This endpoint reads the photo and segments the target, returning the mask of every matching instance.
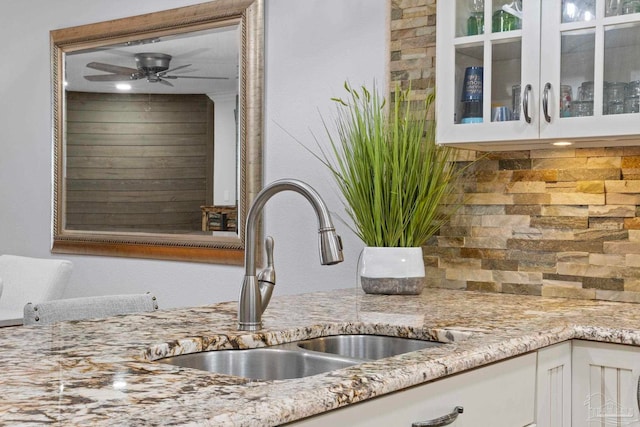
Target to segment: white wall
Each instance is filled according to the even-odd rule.
[[[234,205],[237,201],[237,180],[236,178],[238,170],[236,165],[237,161],[238,146],[236,142],[237,138],[237,130],[235,114],[236,106],[236,93],[217,95],[212,98],[214,102],[214,161],[213,204],[218,206],[225,205]]]
[[[334,109],[329,97],[342,95],[342,84],[346,78],[353,84],[377,82],[385,88],[386,68],[387,0],[265,0],[266,20],[265,183],[283,177],[299,178],[314,186],[325,198],[331,210],[342,214],[343,209],[329,176],[317,161],[282,131],[278,124],[309,146],[313,144],[310,129],[324,141],[320,115],[329,116]],[[49,30],[106,20],[198,3],[199,0],[160,0],[137,2],[126,0],[22,0],[4,4],[0,20],[0,34],[5,41],[0,48],[3,60],[0,72],[0,252],[37,257],[51,257],[51,113],[49,43]],[[65,297],[152,290],[163,307],[197,305],[237,298],[243,273],[243,268],[205,264],[90,256],[63,256],[74,262],[74,272]],[[267,203],[266,231],[276,239],[277,295],[355,286],[355,265],[362,243],[341,223],[336,224],[346,247],[344,264],[322,268],[318,261],[316,220],[311,209],[300,195],[280,193]]]

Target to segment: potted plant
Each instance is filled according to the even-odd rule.
[[[422,101],[411,101],[411,90],[396,89],[393,105],[387,107],[385,99],[376,92],[375,86],[371,92],[362,86],[358,91],[345,83],[346,98],[334,98],[338,106],[334,131],[324,122],[331,148],[323,150],[317,156],[330,170],[344,199],[346,211],[354,224],[354,231],[365,244],[359,265],[362,286],[366,293],[400,294],[420,294],[424,286],[425,270],[421,246],[448,220],[455,210],[451,205],[443,206],[442,201],[451,202],[456,182],[463,171],[452,162],[453,148],[435,145],[435,123],[427,117],[434,102],[434,95],[429,95]]]

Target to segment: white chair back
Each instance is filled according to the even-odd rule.
[[[150,312],[158,309],[157,300],[151,293],[144,294],[113,295],[52,300],[38,303],[29,303],[24,306],[24,325],[45,325],[61,321],[108,317],[117,315],[144,312]]]
[[[3,291],[0,300],[0,318],[21,318],[24,305],[30,301],[45,301],[61,298],[69,280],[72,270],[72,264],[69,260],[53,259],[45,259],[11,255],[0,255],[0,276],[3,282]]]

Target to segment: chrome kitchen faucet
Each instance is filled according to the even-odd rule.
[[[274,195],[282,191],[294,191],[304,196],[311,204],[316,214],[319,224],[319,240],[320,260],[322,265],[332,265],[343,261],[342,246],[341,239],[336,233],[329,211],[325,203],[318,193],[306,183],[292,179],[282,179],[273,182],[262,189],[255,198],[248,212],[245,230],[245,274],[239,299],[238,316],[238,329],[245,331],[255,331],[262,328],[262,315],[268,304],[275,285],[275,271],[273,267],[273,239],[267,236],[266,245],[268,263],[267,267],[256,278],[256,225],[259,215],[267,201]]]

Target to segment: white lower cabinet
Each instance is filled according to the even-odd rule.
[[[536,383],[536,353],[531,353],[436,381],[366,401],[295,422],[288,425],[299,427],[340,426],[359,427],[410,427],[415,423],[424,422],[423,426],[445,425],[425,423],[455,412],[455,407],[462,407],[463,411],[450,426],[455,427],[516,427],[531,426],[534,421],[535,391]]]
[[[538,350],[536,400],[536,427],[571,427],[571,392],[572,370],[571,365],[572,347],[571,342],[565,342]]]
[[[640,416],[638,406],[638,384],[640,373],[640,348],[626,345],[608,344],[577,340],[573,342],[572,417],[574,427],[602,427],[615,426],[636,427],[640,426]]]
[[[544,348],[535,352],[377,398],[295,422],[289,425],[299,427],[342,426],[390,427],[434,426],[445,424],[427,423],[450,415],[458,405],[464,409],[450,426],[461,427],[640,427],[640,402],[638,398],[640,390],[640,347],[578,340],[573,340]]]

